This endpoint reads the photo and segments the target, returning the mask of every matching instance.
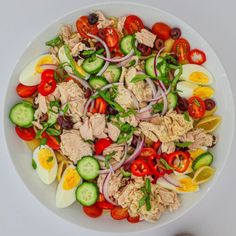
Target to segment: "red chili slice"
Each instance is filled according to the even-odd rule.
[[[192,64],[196,64],[200,65],[204,63],[205,61],[206,63],[206,54],[202,51],[198,49],[194,49],[190,51],[188,57],[189,62]]]

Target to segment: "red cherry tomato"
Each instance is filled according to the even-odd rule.
[[[123,55],[123,54],[120,49],[119,44],[118,44],[114,47],[110,48],[111,57],[122,57]]]
[[[35,138],[36,134],[33,128],[34,127],[25,128],[21,128],[23,127],[16,126],[15,129],[16,132],[19,137],[24,140],[27,141],[33,140]]]
[[[117,32],[114,28],[110,27],[106,27],[104,30],[105,36],[105,40],[107,44],[108,47],[114,47],[118,44],[119,40],[119,36]]]
[[[97,204],[95,204],[91,206],[83,206],[83,210],[85,214],[89,216],[89,217],[96,218],[102,215],[103,211],[102,209],[97,206]]]
[[[91,25],[88,21],[88,17],[86,16],[81,16],[76,22],[76,26],[77,30],[81,36],[85,38],[89,38],[88,33],[95,35],[97,35],[98,31],[97,24]]]
[[[176,40],[173,46],[172,51],[178,56],[178,60],[181,61],[187,60],[188,58],[188,57],[190,50],[190,46],[189,42],[185,39],[183,38],[179,38],[181,39]]]
[[[128,222],[132,223],[136,223],[140,222],[140,217],[138,216],[134,217],[128,216],[127,218]]]
[[[31,97],[37,90],[37,86],[26,86],[20,83],[20,84],[17,85],[16,90],[17,93],[20,97],[25,98]]]
[[[198,119],[204,116],[206,111],[205,103],[204,102],[200,97],[195,96],[188,99],[190,100],[188,100],[189,104],[188,111],[190,116],[195,119]]]
[[[206,54],[202,51],[198,49],[194,49],[190,51],[188,57],[189,62],[192,64],[196,64],[200,65],[204,63],[205,61],[206,63]]]
[[[103,150],[108,147],[113,143],[111,139],[109,138],[103,138],[99,139],[96,141],[94,146],[96,155],[98,155],[102,154]]]
[[[95,113],[106,114],[107,103],[103,98],[99,97],[97,99],[96,97],[94,109],[95,112],[92,113]]]
[[[139,176],[144,176],[150,174],[149,167],[147,163],[143,160],[139,159],[136,159],[131,165],[131,171],[133,175],[137,176],[141,177]]]
[[[111,210],[111,215],[113,219],[117,220],[121,220],[126,219],[129,215],[128,210],[125,208],[120,207],[116,206],[112,209]]]
[[[157,34],[158,38],[162,39],[163,40],[168,40],[166,39],[170,38],[171,28],[166,24],[162,22],[159,22],[155,23],[152,27],[152,31],[156,36]]]
[[[100,192],[99,197],[96,203],[98,207],[105,210],[109,210],[113,208],[114,206],[114,205],[106,201],[106,200],[103,194],[101,194]]]
[[[41,81],[39,85],[38,86],[38,90],[41,95],[46,96],[50,94],[55,91],[56,85],[56,81],[54,77],[54,75],[55,71],[51,69],[46,69],[48,70],[43,71],[41,77]]]
[[[45,132],[43,132],[42,137],[42,138],[46,138],[47,139],[46,144],[50,147],[55,150],[59,150],[60,148],[60,140],[58,136],[53,136],[49,135]]]
[[[143,22],[138,16],[134,15],[128,15],[124,23],[124,27],[127,34],[133,34],[140,31],[144,28],[144,26]]]

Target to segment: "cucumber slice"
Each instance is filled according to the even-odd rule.
[[[79,174],[83,179],[88,180],[92,180],[96,178],[99,174],[99,171],[100,167],[99,163],[94,157],[90,156],[86,156],[82,158],[82,159],[78,161],[77,166],[77,170]]]
[[[93,87],[91,88],[98,89],[99,89],[108,84],[108,81],[102,76],[93,76],[95,77],[91,77],[89,80],[89,84]]]
[[[29,128],[28,127],[32,126],[32,122],[34,119],[34,110],[31,103],[27,102],[22,102],[18,103],[12,107],[9,114],[9,119],[10,117],[11,122],[21,127]]]
[[[78,187],[76,191],[76,200],[81,204],[84,206],[90,206],[94,204],[97,201],[99,192],[97,185],[95,183],[85,182],[78,186]]]
[[[212,154],[210,152],[206,152],[200,155],[193,161],[192,165],[192,169],[195,171],[201,167],[206,166],[210,166],[212,163],[214,158]]]
[[[121,39],[120,44],[120,48],[123,54],[124,53],[126,56],[133,48],[134,37],[131,35],[127,35]]]
[[[94,74],[98,73],[105,63],[105,61],[104,60],[97,57],[91,56],[93,57],[90,57],[84,60],[83,64],[82,62],[82,67],[84,70],[86,72],[90,74]]]
[[[153,56],[149,57],[145,62],[145,68],[146,74],[147,74],[152,78],[156,78],[154,70],[154,61],[155,57]],[[164,72],[166,68],[166,65],[162,65],[160,69],[161,73],[165,73]],[[163,59],[160,57],[158,57],[157,62],[157,64],[161,62]]]
[[[121,75],[122,69],[114,65],[109,65],[106,71],[107,73],[108,71],[112,78],[112,81],[110,81],[111,83],[118,82]]]
[[[178,98],[176,94],[171,92],[167,95],[168,107],[168,109],[174,109],[176,107]]]

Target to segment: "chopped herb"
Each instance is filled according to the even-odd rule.
[[[120,113],[116,115],[115,115],[118,119],[121,118],[130,117],[128,116],[135,115],[137,112],[135,110],[130,108],[131,109],[129,109],[126,111],[122,113]]]
[[[118,145],[119,144],[128,142],[132,137],[134,132],[137,129],[129,124],[130,123],[124,122],[126,123],[122,122],[116,122],[118,123],[114,123],[117,125],[121,132],[117,140]]]
[[[59,109],[60,105],[60,102],[56,100],[54,101],[50,101],[49,104],[51,108],[54,107],[58,107]]]
[[[151,210],[150,193],[151,195],[151,186],[150,179],[146,179],[145,182],[145,186],[140,188],[140,189],[144,194],[144,195],[139,201],[139,206],[138,210],[139,209],[145,204],[146,204],[146,208],[148,212],[149,211]]]
[[[45,46],[55,47],[63,44],[63,41],[61,37],[59,36],[56,37],[50,40],[45,43],[47,45]]]
[[[150,179],[147,178],[145,182],[145,186],[147,193],[149,193],[150,195],[151,191],[151,186]]]
[[[94,143],[93,140],[85,140],[85,142],[90,144],[91,145],[95,144]]]
[[[150,199],[150,195],[148,195],[145,200],[146,206],[146,210],[149,211],[151,210],[151,204]]]
[[[183,147],[181,148],[187,147],[193,143],[191,142],[175,142],[175,145],[178,147]]]
[[[164,165],[167,170],[172,170],[173,168],[169,165],[165,159],[161,158],[160,157],[160,162]]]
[[[48,138],[42,138],[40,141],[40,145],[46,145],[47,139]]]
[[[199,102],[196,98],[194,98],[194,102],[199,108],[201,106]]]
[[[172,92],[174,92],[176,88],[177,82],[179,81],[180,77],[182,74],[183,70],[182,65],[179,65],[178,71],[179,70],[177,74],[173,80],[172,83],[171,87],[172,85]]]
[[[36,138],[41,138],[43,132],[48,128],[48,124],[47,123],[43,123],[44,128],[42,130],[38,130],[36,133]]]
[[[131,173],[129,171],[125,171],[122,167],[121,169],[121,172],[123,176],[123,177],[127,178],[131,176]]]
[[[47,133],[50,135],[55,136],[59,136],[61,133],[61,131],[53,128],[49,128],[46,130],[46,134]]]
[[[61,81],[60,80],[60,77],[57,71],[55,69],[54,74],[54,78],[56,81],[57,82]]]
[[[144,195],[139,201],[139,208],[137,209],[139,209],[145,204],[146,200],[146,195]]]
[[[95,51],[93,50],[86,50],[82,52],[81,55],[85,56],[89,56],[95,53]]]
[[[53,161],[53,156],[49,156],[51,157],[48,157],[47,161],[48,163]]]
[[[105,51],[104,48],[101,48],[94,53],[96,54],[101,54]]]
[[[129,63],[129,66],[135,66],[136,62],[135,60],[131,60]]]
[[[144,74],[138,74],[136,75],[132,78],[131,83],[134,83],[144,80],[149,77],[148,75]]]
[[[61,111],[64,113],[62,114],[66,114],[66,112],[67,112],[69,108],[69,104],[67,103],[63,109]]]
[[[116,151],[113,151],[113,152],[105,156],[104,162],[107,169],[110,168],[109,163],[109,162],[111,159],[116,153]]]
[[[183,115],[184,115],[184,119],[187,121],[190,121],[189,113],[188,112],[184,112]]]
[[[152,106],[152,112],[154,113],[158,113],[162,112],[164,105],[163,103],[157,103],[153,105]]]
[[[34,170],[37,169],[37,165],[34,159],[32,157],[32,166]]]

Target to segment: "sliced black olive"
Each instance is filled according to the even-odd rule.
[[[210,111],[210,110],[214,109],[214,108],[216,105],[215,101],[211,99],[208,99],[204,100],[205,105],[206,109],[206,110]]]
[[[182,111],[187,111],[188,109],[188,104],[189,106],[188,101],[186,98],[179,97],[178,100],[178,108]]]
[[[142,56],[147,56],[151,55],[152,51],[153,50],[149,47],[143,44],[141,44],[139,43],[137,47],[137,49],[141,52]]]
[[[158,38],[155,40],[154,46],[157,51],[158,51],[164,47],[164,41],[162,39]]]
[[[176,27],[172,29],[170,34],[171,38],[175,40],[180,38],[181,34],[181,30],[178,28]]]
[[[70,117],[68,116],[59,116],[57,119],[57,121],[61,128],[64,129],[69,130],[73,128],[73,123]]]
[[[97,23],[98,21],[98,17],[95,13],[91,13],[90,15],[89,13],[88,20],[89,24],[93,25]]]

